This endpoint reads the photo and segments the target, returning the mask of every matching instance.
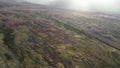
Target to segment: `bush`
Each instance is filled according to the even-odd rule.
[[[60,62],[59,61],[56,65],[56,68],[65,68],[63,64]]]
[[[7,60],[12,60],[12,57],[7,53],[4,54],[4,55]]]

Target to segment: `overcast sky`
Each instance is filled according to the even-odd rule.
[[[112,12],[116,12],[120,11],[120,7],[119,3],[120,5],[120,0],[26,0],[34,3],[35,3],[47,5],[54,7],[62,8],[69,9],[78,10],[93,11],[101,11]]]

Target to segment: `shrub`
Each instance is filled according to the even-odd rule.
[[[56,68],[65,68],[63,64],[60,62],[59,61],[56,65]]]

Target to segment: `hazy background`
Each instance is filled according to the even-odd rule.
[[[41,4],[46,5],[48,5],[54,7],[66,9],[78,10],[78,11],[82,10],[83,11],[94,11],[105,12],[109,12],[120,13],[120,0],[26,0],[33,3]]]

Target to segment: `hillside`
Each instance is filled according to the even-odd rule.
[[[19,3],[19,6],[17,3],[17,6],[14,4],[7,6],[4,4],[0,9],[0,68],[120,68],[120,46],[118,45],[120,40],[119,35],[119,30],[120,24],[118,23],[119,19],[119,15],[117,16],[115,15],[109,16],[113,18],[112,19],[108,17],[105,19],[106,17],[99,13],[78,12],[52,8],[46,7],[46,6],[27,3]],[[117,25],[112,28],[109,28],[110,25],[114,23],[111,23],[114,22],[117,21],[117,22],[113,24]],[[112,32],[113,34],[109,32],[110,30],[115,31],[118,33]],[[109,40],[109,37],[104,36],[104,34],[110,36],[112,35]],[[103,26],[105,25],[109,26],[107,27]],[[102,33],[105,32],[108,31],[108,33]],[[113,37],[114,35],[118,37]],[[104,23],[104,22],[108,22],[109,23]],[[109,22],[112,20],[110,24]],[[0,5],[2,4],[1,2]],[[103,22],[102,24],[100,23]]]

